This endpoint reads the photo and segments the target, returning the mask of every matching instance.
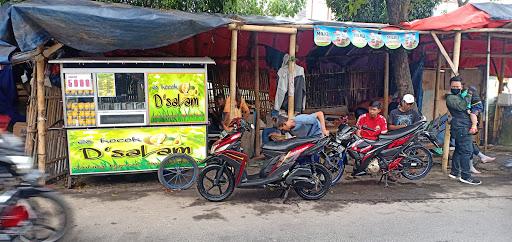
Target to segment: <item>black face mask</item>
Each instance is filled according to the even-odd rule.
[[[452,87],[451,92],[452,94],[457,95],[461,92],[461,89],[453,89]]]

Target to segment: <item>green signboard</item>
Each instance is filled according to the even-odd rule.
[[[68,141],[69,145],[69,158],[70,170],[72,175],[103,173],[134,172],[138,171],[155,170],[159,168],[160,163],[166,156],[176,153],[184,153],[189,155],[199,161],[206,159],[206,126],[174,126],[171,127],[116,128],[104,129],[73,129],[67,130]]]
[[[206,77],[205,73],[152,73],[148,75],[149,103],[149,116],[150,124],[165,124],[188,123],[207,123],[206,88]]]

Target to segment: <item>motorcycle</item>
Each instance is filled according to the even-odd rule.
[[[258,173],[249,175],[246,170],[249,159],[240,146],[243,133],[250,131],[252,127],[242,119],[234,119],[231,124],[233,132],[217,141],[212,147],[211,154],[205,161],[207,165],[198,176],[197,188],[201,196],[210,201],[222,201],[228,198],[233,192],[235,188],[273,188],[284,189],[284,199],[286,199],[290,188],[294,189],[299,196],[306,200],[315,200],[320,199],[328,193],[332,182],[330,173],[324,166],[317,162],[319,152],[328,142],[330,138],[297,138],[276,142],[271,142],[262,146],[263,152],[267,158]]]
[[[44,176],[38,170],[32,169],[33,165],[32,158],[25,155],[23,143],[18,138],[8,134],[0,134],[0,179],[2,190],[0,197],[0,241],[57,241],[63,237],[71,225],[71,214],[66,203],[52,190],[38,185],[38,181]]]
[[[347,153],[354,161],[355,166],[353,175],[357,176],[369,174],[373,175],[381,173],[381,182],[383,178],[387,187],[390,174],[397,177],[401,175],[410,180],[418,180],[425,177],[431,169],[433,164],[432,155],[430,151],[418,143],[421,137],[426,138],[432,142],[435,140],[427,130],[428,125],[424,118],[423,120],[415,124],[399,130],[392,131],[386,134],[380,135],[378,140],[370,140],[362,138],[356,135],[357,129],[344,124],[340,125],[339,129],[335,137],[327,147],[331,147],[326,157],[341,157],[341,162],[347,163]],[[371,128],[364,126],[361,128],[373,131]],[[327,163],[333,163],[332,161]]]

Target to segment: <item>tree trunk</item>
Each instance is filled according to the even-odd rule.
[[[399,48],[395,50],[390,50],[390,57],[393,63],[391,72],[394,77],[400,97],[408,93],[414,95],[414,90],[411,77],[409,66],[408,56],[407,51],[403,48]],[[407,21],[410,5],[410,0],[386,0],[389,23],[393,25],[399,25],[402,21]]]

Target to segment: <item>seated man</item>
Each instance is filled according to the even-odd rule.
[[[295,137],[302,138],[319,136],[323,135],[328,136],[329,132],[326,128],[324,115],[322,111],[310,114],[301,114],[296,116],[295,118],[289,119],[283,116],[278,117],[277,122],[277,126],[279,130],[288,132]]]
[[[382,110],[382,103],[378,101],[371,102],[369,109],[369,113],[364,113],[366,114],[361,115],[357,121],[356,125],[358,129],[356,133],[360,137],[371,140],[377,140],[380,134],[384,134],[387,133],[387,124],[386,120],[383,116],[379,114]],[[368,128],[366,129],[362,127]]]
[[[410,94],[405,94],[398,108],[394,110],[392,110],[389,116],[389,130],[395,130],[407,127],[417,122],[421,121],[421,116],[418,111],[417,112],[414,108],[415,99],[414,96]]]

